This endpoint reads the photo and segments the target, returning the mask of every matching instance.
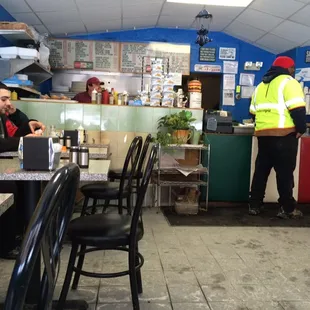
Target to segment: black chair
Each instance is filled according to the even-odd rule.
[[[146,157],[152,137],[151,134],[148,134],[144,142],[143,146],[139,160],[136,172],[133,176],[133,181],[134,179],[137,183],[131,187],[136,188],[135,192],[136,194],[139,188],[140,182],[140,181],[143,175],[143,169],[145,162]],[[109,178],[112,182],[116,180],[120,180],[122,176],[122,169],[115,169],[109,171]],[[129,178],[131,171],[128,171],[126,177],[127,178]]]
[[[69,260],[68,267],[57,310],[61,310],[66,299],[68,292],[73,272],[76,272],[71,289],[76,289],[81,275],[98,278],[111,278],[129,275],[131,289],[133,309],[139,309],[139,303],[138,294],[142,293],[142,282],[140,269],[144,262],[144,258],[138,251],[138,242],[142,239],[144,232],[142,217],[142,206],[157,155],[157,147],[153,146],[147,163],[138,194],[136,204],[132,215],[104,214],[97,214],[76,218],[69,224],[68,235],[72,243],[72,248]],[[118,250],[128,252],[128,260],[129,270],[115,273],[95,273],[82,270],[85,254],[91,252],[99,250]],[[75,263],[77,256],[79,257],[76,268]],[[81,245],[81,250],[78,252],[79,245]]]
[[[133,139],[131,144],[127,153],[122,171],[120,182],[114,182],[94,183],[88,184],[84,186],[80,189],[84,196],[85,196],[81,214],[80,216],[89,215],[88,209],[91,208],[92,209],[91,214],[96,214],[96,208],[101,205],[97,205],[97,201],[100,199],[105,201],[103,211],[110,206],[114,206],[118,207],[119,214],[123,214],[123,208],[126,208],[128,213],[132,212],[131,211],[131,202],[132,184],[133,176],[135,173],[142,146],[142,139],[139,135]],[[110,200],[117,200],[118,204],[116,205],[110,204]],[[93,198],[93,205],[88,207],[89,199]],[[127,200],[126,207],[123,206],[123,201],[125,199]],[[128,168],[131,164],[131,169]]]
[[[38,292],[39,299],[37,309],[44,310],[50,309],[59,270],[59,262],[63,239],[66,233],[73,211],[76,193],[79,185],[80,171],[76,164],[70,164],[56,171],[46,187],[37,206],[27,229],[22,245],[21,250],[14,267],[7,294],[3,310],[23,310],[27,291],[34,268],[37,259],[42,252],[44,267],[44,271],[41,279],[41,292]]]

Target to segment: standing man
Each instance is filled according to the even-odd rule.
[[[271,170],[273,167],[276,173],[277,186],[279,197],[280,209],[277,216],[284,219],[293,218],[299,218],[303,216],[302,212],[296,208],[296,202],[293,197],[294,179],[293,175],[296,165],[296,160],[298,149],[298,140],[306,130],[306,114],[304,96],[303,90],[298,82],[293,78],[295,70],[295,64],[292,58],[280,56],[275,61],[263,78],[263,80],[257,87],[251,101],[250,112],[255,117],[255,135],[258,140],[258,154],[256,159],[255,170],[252,182],[249,205],[249,215],[257,215],[261,212],[267,181]]]

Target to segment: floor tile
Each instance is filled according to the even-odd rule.
[[[97,302],[98,292],[98,287],[80,287],[76,290],[69,290],[67,297],[67,300],[85,300],[88,304],[93,304]],[[54,293],[54,299],[58,299],[60,295],[62,287],[63,286],[56,286]]]
[[[149,285],[143,287],[143,292],[140,296],[139,294],[139,298],[141,302],[160,303],[170,303],[169,295],[168,293],[167,286],[155,286]]]
[[[249,310],[243,302],[231,300],[232,301],[226,302],[209,302],[211,310]]]
[[[99,288],[99,295],[98,302],[101,303],[118,303],[131,302],[131,294],[130,287],[128,286],[103,286]]]
[[[245,305],[247,306],[248,310],[283,310],[283,308],[279,302],[273,302],[275,301],[268,302],[256,301],[252,301],[250,302],[246,302]]]
[[[173,303],[173,309],[176,310],[210,310],[210,308],[208,304],[206,303]]]
[[[97,309],[98,310],[132,310],[132,304],[130,303],[116,303],[114,304],[98,304]],[[146,303],[141,303],[140,301],[140,310],[172,310],[171,305],[169,304]]]
[[[185,285],[180,285],[178,286],[168,286],[170,296],[172,303],[179,303],[183,302],[192,303],[199,303],[206,302],[206,301],[202,292],[199,286],[197,285],[193,286]]]
[[[245,285],[233,285],[237,292],[238,292],[238,296],[239,296],[245,301],[271,301],[273,300],[272,296],[264,285],[258,285],[260,284],[252,285],[249,284]]]
[[[194,272],[192,271],[169,271],[169,270],[164,272],[164,275],[166,279],[167,283],[169,287],[181,285],[187,286],[190,285],[197,285],[198,283]]]
[[[235,289],[229,282],[224,282],[226,283],[214,284],[206,285],[202,285],[201,287],[205,296],[208,301],[225,301],[242,300],[240,296],[240,291],[238,297],[238,293]]]
[[[310,301],[282,301],[279,303],[283,306],[284,310],[309,310],[310,308]]]

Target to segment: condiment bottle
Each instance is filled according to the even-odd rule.
[[[105,89],[102,93],[102,103],[105,104],[109,104],[109,92],[106,90]]]
[[[112,91],[109,95],[109,104],[112,105],[114,104],[114,97],[112,93]]]
[[[92,103],[96,103],[97,90],[96,92],[95,88],[92,92],[91,100],[92,98],[91,102],[92,100]]]
[[[79,145],[83,143],[84,141],[84,127],[83,129],[82,125],[80,125],[77,130],[78,130],[78,143]]]
[[[102,102],[102,93],[100,92],[99,91],[96,95],[96,104],[101,104]]]
[[[14,90],[11,94],[11,100],[18,100],[18,96],[16,91]]]

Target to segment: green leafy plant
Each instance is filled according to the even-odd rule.
[[[192,117],[192,112],[183,110],[183,111],[162,117],[159,119],[158,124],[158,129],[165,128],[169,129],[167,130],[169,131],[182,130],[189,130],[191,127],[191,122],[195,121],[196,119]]]

